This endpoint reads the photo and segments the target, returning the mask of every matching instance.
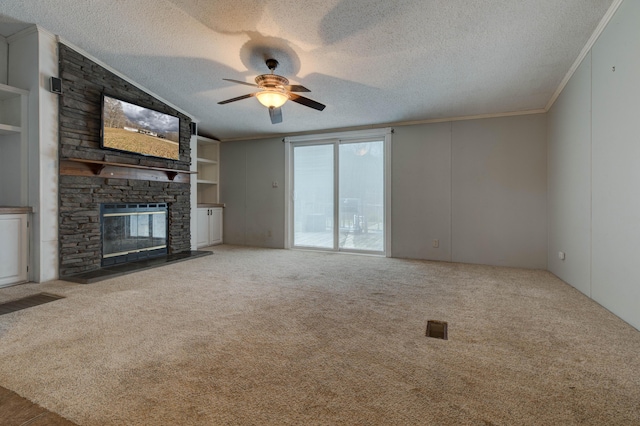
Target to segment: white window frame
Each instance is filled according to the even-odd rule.
[[[342,143],[355,143],[359,141],[383,140],[385,160],[384,165],[384,199],[385,203],[384,214],[384,252],[384,256],[391,258],[391,148],[393,128],[385,128],[320,134],[285,137],[285,180],[284,184],[285,198],[285,249],[293,249],[293,204],[294,200],[293,187],[293,150],[294,146],[323,144],[333,144],[337,147]],[[338,174],[339,158],[335,156],[334,160],[335,174]],[[339,250],[342,252],[361,253],[362,251]],[[338,181],[334,178],[334,183],[337,192]],[[338,227],[334,226],[334,234]],[[338,239],[334,238],[334,246]],[[335,247],[333,251],[339,251]]]

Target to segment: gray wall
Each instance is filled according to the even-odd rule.
[[[532,268],[546,268],[546,117],[542,115],[525,116],[396,127],[392,144],[392,256],[397,257],[466,262]],[[221,148],[221,201],[225,203],[225,243],[268,247],[284,247],[284,145],[280,139],[222,143]],[[434,239],[439,239],[439,248],[431,247]],[[271,188],[272,181],[279,181],[279,188]]]
[[[396,257],[451,261],[451,132],[452,123],[440,123],[429,125],[418,125],[395,128],[392,141],[392,255]],[[439,248],[433,248],[433,239],[439,239]]]
[[[526,116],[457,122],[453,124],[452,147],[452,261],[459,262],[546,269],[547,238],[546,211],[546,115],[539,114]]]
[[[285,169],[284,144],[281,138],[221,143],[220,201],[226,204],[224,211],[224,243],[262,247],[279,248],[284,247],[285,212],[284,207],[284,179]],[[277,182],[278,188],[273,187],[272,182]]]
[[[637,192],[640,181],[640,63],[640,41],[636,24],[640,21],[640,2],[626,0],[622,4],[561,96],[550,112],[549,149],[551,155],[549,171],[550,204],[549,267],[551,271],[585,293],[635,327],[640,329],[640,270],[637,265],[640,254],[640,197]],[[568,253],[565,262],[551,261],[560,249]]]
[[[0,84],[7,84],[8,54],[8,45],[6,39],[0,35]]]

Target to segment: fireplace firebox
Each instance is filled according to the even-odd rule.
[[[167,246],[168,224],[168,205],[164,203],[138,204],[119,204],[102,204],[100,217],[101,223],[102,249],[102,258],[101,265],[104,267],[168,254]]]

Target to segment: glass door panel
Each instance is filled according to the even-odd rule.
[[[294,191],[293,226],[293,246],[334,249],[334,144],[329,144],[321,145],[295,146],[293,150],[293,187]]]
[[[385,243],[384,238],[384,197],[384,141],[373,141],[372,142],[342,143],[339,147],[339,211],[338,215],[339,237],[339,249],[343,250],[374,252],[384,252]]]

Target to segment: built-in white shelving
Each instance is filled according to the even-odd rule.
[[[27,127],[27,113],[28,91],[5,85],[0,83],[0,206],[6,206],[0,209],[0,268],[0,287],[26,281],[28,277],[27,267],[29,245],[27,224],[29,220],[28,216],[31,211],[27,206],[28,200],[28,150]]]
[[[198,248],[223,243],[223,206],[219,200],[219,168],[220,142],[201,136],[196,136],[196,159],[197,173],[196,177],[197,195],[196,244]]]
[[[219,203],[219,142],[202,136],[197,136],[197,181],[197,201],[198,205],[207,205]]]
[[[28,201],[28,150],[27,127],[27,113],[28,91],[3,84],[0,84],[0,206],[26,206]]]

